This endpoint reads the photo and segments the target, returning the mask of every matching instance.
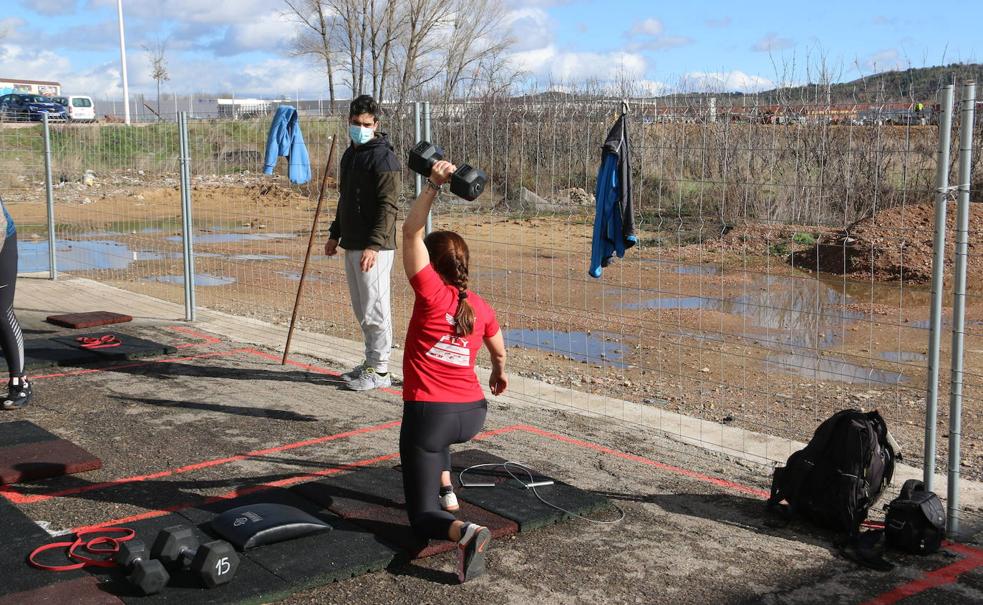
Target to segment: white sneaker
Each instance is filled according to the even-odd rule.
[[[460,508],[458,500],[454,492],[449,492],[439,497],[440,505],[442,509],[448,512],[457,512]]]
[[[346,382],[349,382],[359,377],[367,366],[365,360],[344,374],[341,374],[340,379]]]
[[[357,391],[364,391],[382,388],[390,387],[392,384],[391,372],[384,375],[379,375],[373,367],[366,367],[359,376],[351,380],[347,381],[346,385],[350,390]]]

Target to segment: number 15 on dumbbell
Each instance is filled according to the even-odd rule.
[[[452,193],[468,201],[472,201],[478,198],[484,190],[487,180],[487,176],[484,172],[465,163],[459,166],[452,176],[450,188]],[[443,149],[429,142],[421,141],[409,152],[408,165],[410,169],[426,178],[430,177],[433,166],[439,161],[445,159]]]

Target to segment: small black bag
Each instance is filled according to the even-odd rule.
[[[936,552],[940,547],[945,532],[946,520],[946,513],[941,501],[935,493],[926,490],[922,481],[914,479],[905,482],[899,496],[886,507],[887,512],[885,521],[886,539],[889,546],[915,554],[928,554]]]

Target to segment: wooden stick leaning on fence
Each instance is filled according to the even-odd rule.
[[[285,365],[287,362],[300,303],[311,256],[317,233],[318,224],[321,213],[328,176],[333,163],[337,137],[332,135],[331,145],[326,165],[323,173],[314,218],[302,270],[300,277],[286,341],[281,365]]]

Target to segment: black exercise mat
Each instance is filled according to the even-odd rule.
[[[77,335],[57,337],[51,340],[75,349],[85,351],[94,355],[97,360],[130,360],[175,353],[177,348],[138,337],[117,332],[101,332]],[[96,348],[84,348],[79,339],[97,339],[112,335],[120,341],[120,346]]]
[[[31,443],[54,440],[60,437],[37,425],[32,422],[23,420],[0,423],[0,448],[16,446]]]
[[[5,545],[0,550],[0,600],[5,596],[34,590],[47,586],[84,577],[86,575],[80,571],[58,573],[37,569],[28,563],[28,556],[36,547],[54,540],[39,526],[17,507],[4,498],[0,496],[0,524]],[[61,553],[53,553],[43,557],[42,562],[53,564],[66,564],[70,562]]]
[[[388,566],[396,555],[396,551],[384,544],[371,533],[322,508],[313,502],[281,488],[270,488],[243,496],[183,510],[179,514],[207,529],[211,520],[221,513],[234,508],[261,503],[281,504],[295,507],[331,525],[333,529],[290,540],[249,549],[240,554],[288,583],[290,592],[308,587],[320,585],[383,569]]]
[[[96,362],[101,358],[89,351],[84,350],[58,342],[53,338],[26,340],[24,345],[25,365],[25,370],[34,370],[62,366],[78,365]],[[6,362],[0,358],[3,368],[6,368]]]
[[[518,523],[519,531],[528,531],[567,519],[573,516],[543,503],[531,489],[526,489],[501,468],[479,469],[465,474],[465,482],[495,482],[496,487],[483,487],[461,488],[458,482],[459,472],[473,465],[505,462],[502,458],[479,450],[471,449],[452,454],[452,474],[458,498]],[[586,515],[611,507],[611,503],[604,497],[575,487],[532,470],[535,481],[552,479],[555,485],[535,488],[537,493],[545,500],[571,513]],[[528,482],[528,474],[513,467],[513,473],[524,482]]]
[[[294,486],[291,490],[377,535],[383,540],[402,551],[404,558],[423,558],[451,550],[456,546],[448,540],[421,541],[411,530],[406,512],[401,472],[388,466],[374,466],[336,475],[312,482]],[[518,532],[518,525],[503,517],[465,502],[457,514],[458,518],[472,521],[489,528],[495,538],[501,538]]]
[[[213,604],[248,602],[268,602],[289,592],[287,583],[251,560],[240,556],[240,564],[235,578],[227,584],[211,589],[206,589],[190,571],[168,569],[171,580],[159,594],[144,596],[140,594],[126,581],[124,571],[119,567],[106,568],[88,567],[87,571],[101,579],[101,588],[106,592],[119,598],[126,603],[167,603],[185,605],[192,603]],[[136,531],[136,537],[145,543],[149,552],[159,531],[166,527],[182,525],[191,527],[200,543],[217,539],[190,523],[179,514],[169,514],[163,516],[122,524]]]

